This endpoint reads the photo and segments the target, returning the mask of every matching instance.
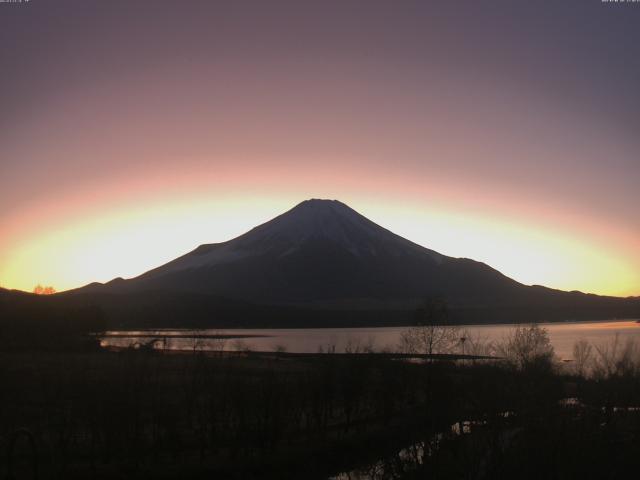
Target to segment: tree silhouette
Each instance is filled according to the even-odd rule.
[[[33,292],[34,293],[40,295],[50,295],[56,293],[56,290],[51,286],[43,286],[39,284],[34,287]]]
[[[513,366],[520,370],[524,370],[534,367],[540,367],[551,368],[555,353],[550,341],[547,330],[536,324],[527,326],[519,326],[502,341],[496,346],[497,354],[502,357]]]
[[[400,350],[405,353],[419,353],[423,354],[448,353],[460,342],[459,330],[456,326],[449,324],[448,308],[445,300],[438,297],[432,298],[427,298],[423,305],[417,312],[417,325],[408,329],[401,334],[400,345]]]

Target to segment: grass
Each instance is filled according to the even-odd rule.
[[[602,378],[597,380],[565,375],[539,365],[525,371],[485,362],[408,362],[386,355],[206,355],[200,354],[164,355],[145,350],[112,352],[94,351],[0,351],[0,477],[30,478],[36,466],[40,478],[306,478],[324,478],[389,459],[398,479],[429,474],[432,478],[495,478],[507,473],[524,478],[518,467],[542,474],[560,470],[569,478],[590,460],[602,463],[615,444],[618,454],[611,457],[627,466],[626,450],[636,448],[640,434],[638,411],[607,407],[640,405],[638,378]],[[415,442],[429,442],[438,437],[439,447],[426,460],[409,468],[396,452]],[[474,426],[464,435],[452,435],[450,425],[471,420]],[[496,447],[509,432],[517,432],[504,447]],[[562,403],[567,396],[579,398],[579,403]],[[581,449],[592,457],[577,455]],[[532,464],[531,453],[540,461]],[[601,449],[595,452],[589,441]]]

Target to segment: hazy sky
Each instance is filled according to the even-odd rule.
[[[226,240],[310,197],[340,199],[381,225],[440,253],[482,260],[523,283],[619,295],[640,294],[640,3],[604,3],[600,0],[562,1],[292,1],[35,0],[0,4],[0,285],[29,290],[38,282],[64,290],[97,280],[134,276],[203,244]]]

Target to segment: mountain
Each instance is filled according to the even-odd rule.
[[[414,304],[426,295],[445,295],[459,300],[485,298],[498,291],[505,292],[520,288],[519,284],[482,263],[448,257],[411,242],[377,225],[339,201],[319,200],[304,201],[287,212],[237,238],[223,243],[202,245],[187,254],[131,280],[116,279],[105,286],[110,292],[124,292],[158,290],[216,294],[225,297],[254,302],[276,304],[369,305],[384,302]]]
[[[638,301],[559,291],[537,286],[524,286],[485,264],[468,259],[448,257],[407,240],[374,223],[339,201],[312,199],[230,241],[204,245],[168,263],[129,280],[116,279],[106,284],[93,284],[66,294],[90,296],[96,302],[110,306],[117,302],[119,311],[143,311],[153,305],[157,316],[221,319],[220,312],[255,312],[256,306],[268,310],[270,318],[300,317],[353,318],[392,318],[407,321],[407,312],[412,311],[426,296],[444,297],[460,319],[487,321],[529,319],[534,311],[543,319],[560,318],[606,317],[628,314],[627,310],[636,311]]]

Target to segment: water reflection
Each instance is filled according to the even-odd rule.
[[[359,346],[377,351],[394,351],[398,346],[404,327],[384,327],[380,328],[276,329],[173,330],[125,331],[107,332],[107,336],[102,339],[102,346],[124,347],[154,343],[151,347],[172,350],[241,351],[245,350],[262,351],[282,351],[306,353],[329,352],[341,353]],[[582,339],[595,344],[610,341],[617,333],[622,341],[631,338],[640,339],[640,325],[633,320],[624,321],[559,323],[544,324],[556,353],[562,359],[571,359],[573,355],[573,346],[576,341]],[[501,341],[516,325],[470,325],[461,327],[472,334],[489,341]]]
[[[402,478],[409,473],[414,471],[424,464],[425,460],[436,453],[444,440],[470,434],[473,428],[487,424],[486,422],[466,420],[452,424],[447,432],[434,434],[428,441],[419,441],[399,450],[395,453],[366,466],[346,472],[342,472],[328,479],[331,480],[390,480]]]

